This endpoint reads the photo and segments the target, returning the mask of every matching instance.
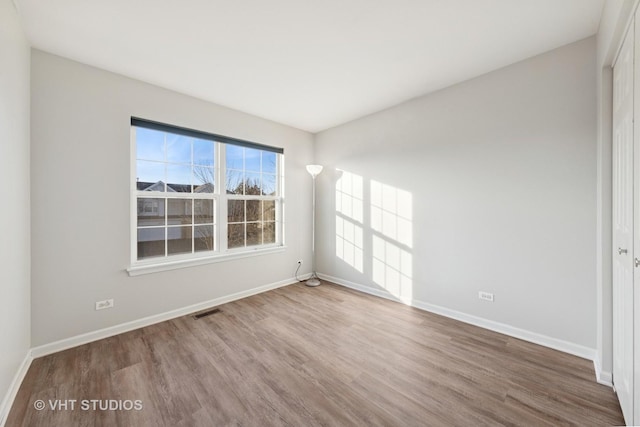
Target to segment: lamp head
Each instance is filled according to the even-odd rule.
[[[320,174],[323,169],[323,167],[324,166],[320,165],[310,164],[312,165],[307,165],[306,168],[309,173],[315,180],[315,177],[319,174]]]

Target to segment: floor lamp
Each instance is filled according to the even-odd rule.
[[[306,285],[314,287],[320,285],[320,280],[318,279],[315,267],[315,231],[316,189],[316,176],[322,172],[323,166],[321,165],[315,165],[307,165],[306,168],[309,173],[312,177],[313,181],[313,194],[312,217],[312,272],[310,278],[306,281]]]

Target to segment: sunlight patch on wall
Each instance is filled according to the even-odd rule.
[[[412,211],[412,196],[409,192],[372,180],[370,189],[371,193],[371,227],[373,231],[372,242],[372,280],[397,298],[406,303],[410,303],[413,295],[413,283],[412,279],[413,263],[411,250],[413,242]]]
[[[389,292],[404,302],[409,303],[412,298],[412,272],[413,270],[411,253],[388,241],[378,236],[373,236],[373,246],[372,279]]]
[[[363,177],[345,171],[341,171],[341,175],[336,184],[336,211],[349,218],[361,223],[363,222]]]
[[[359,272],[363,273],[363,257],[364,249],[363,227],[362,228],[364,207],[363,196],[363,177],[346,171],[339,171],[341,175],[337,181],[335,194],[336,200],[336,256]]]
[[[372,229],[391,239],[411,248],[413,243],[412,216],[412,196],[409,192],[372,180],[371,183],[371,225]]]
[[[363,231],[362,227],[337,215],[336,218],[336,256],[361,273],[363,272]]]

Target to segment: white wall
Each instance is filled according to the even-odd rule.
[[[597,104],[598,108],[597,123],[598,127],[597,170],[597,256],[596,260],[597,272],[597,351],[596,361],[598,376],[606,382],[611,382],[612,362],[612,237],[611,211],[612,207],[611,191],[612,187],[612,72],[611,66],[635,4],[638,0],[606,0],[597,36]]]
[[[312,135],[301,131],[39,51],[32,50],[32,225],[33,241],[32,262],[35,267],[32,273],[32,339],[36,346],[272,283],[292,278],[299,258],[310,259],[310,199],[299,195],[309,195],[312,183],[303,166],[312,160]],[[129,123],[131,115],[282,147],[285,151],[286,173],[286,252],[133,277],[129,277],[125,271],[130,262]],[[115,309],[94,311],[94,301],[115,298]],[[188,78],[189,66],[185,63],[184,78]]]
[[[0,286],[0,426],[2,421],[5,400],[11,384],[30,346],[30,242],[29,202],[29,91],[30,49],[21,29],[17,14],[10,0],[0,0],[0,201]]]
[[[316,161],[328,168],[319,178],[319,204],[321,208],[318,268],[320,272],[374,288],[393,288],[390,293],[512,326],[591,349],[596,347],[596,281],[595,277],[596,213],[596,101],[595,80],[596,40],[592,37],[318,134],[315,147]],[[364,221],[349,221],[362,228],[363,272],[357,271],[350,256],[341,258],[336,253],[336,216],[349,216],[336,213],[335,186],[338,175],[335,168],[363,177]],[[372,230],[370,205],[372,180],[387,185],[391,197],[396,189],[409,193],[412,200],[412,245],[403,245],[399,240]],[[395,289],[396,270],[404,270],[406,288]],[[480,290],[495,293],[494,304],[477,299]],[[387,254],[375,254],[374,241],[385,241]],[[404,250],[407,263],[398,265],[397,248]],[[385,258],[386,267],[373,258]]]

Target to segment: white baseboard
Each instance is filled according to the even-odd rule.
[[[19,367],[4,398],[0,404],[0,427],[4,427],[11,408],[21,385],[32,362],[33,358],[30,350],[28,350],[25,357]]]
[[[597,355],[593,360],[596,377],[596,381],[600,384],[608,386],[613,387],[612,373],[607,371],[602,371],[601,361]]]
[[[596,355],[596,350],[588,347],[529,331],[498,322],[486,319],[415,299],[405,300],[396,297],[385,290],[378,288],[374,288],[335,277],[323,274],[318,274],[320,278],[349,288],[373,295],[399,302],[430,312],[500,333],[567,353],[589,360],[594,360]]]
[[[261,286],[229,295],[158,314],[106,328],[90,332],[32,348],[31,353],[33,358],[41,357],[50,354],[123,333],[168,320],[237,300],[298,282],[296,278],[292,278],[270,284]]]

